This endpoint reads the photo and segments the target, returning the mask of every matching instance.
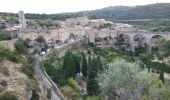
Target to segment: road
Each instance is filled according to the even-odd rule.
[[[60,100],[59,96],[57,95],[56,91],[53,86],[50,82],[46,77],[40,68],[39,64],[40,58],[38,54],[36,56],[35,65],[34,69],[36,74],[38,78],[42,79],[42,81],[43,81],[45,86],[47,87],[45,88],[51,89],[51,91],[52,95],[51,100]]]
[[[47,53],[43,56],[39,56],[38,54],[34,57],[36,57],[34,69],[37,76],[37,77],[41,79],[47,88],[51,90],[52,95],[51,100],[64,100],[66,99],[62,97],[60,93],[59,95],[59,90],[57,86],[56,86],[54,82],[51,83],[47,77],[48,76],[44,75],[44,73],[41,69],[39,65],[39,62],[43,59],[41,58],[45,58],[49,53],[50,52]],[[83,39],[84,38],[80,38],[78,39],[73,42],[68,43],[58,47],[55,49],[59,49],[67,45],[73,44]]]

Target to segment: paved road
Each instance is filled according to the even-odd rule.
[[[34,68],[37,76],[41,79],[42,79],[42,80],[47,88],[51,89],[52,96],[51,100],[60,100],[59,96],[57,95],[56,91],[55,91],[53,86],[50,82],[46,77],[40,68],[39,63],[40,59],[39,55],[36,55],[35,67]]]
[[[42,79],[42,80],[47,88],[51,89],[51,91],[52,95],[51,100],[60,100],[61,99],[58,94],[57,91],[59,91],[55,88],[57,88],[55,84],[55,86],[52,84],[50,82],[44,74],[40,68],[39,63],[41,61],[42,57],[44,58],[50,53],[48,52],[43,56],[39,56],[37,53],[36,58],[35,65],[34,69],[37,76],[41,79]],[[63,46],[59,46],[55,49],[59,49],[65,46],[73,44],[83,39],[84,38],[80,38],[72,42],[65,44],[61,45]]]
[[[57,87],[50,83],[50,82],[44,74],[40,68],[39,63],[43,56],[44,58],[49,54],[49,53],[50,52],[46,53],[46,55],[42,56],[39,56],[37,53],[36,57],[34,69],[36,74],[38,77],[38,78],[42,79],[42,80],[47,88],[51,89],[52,96],[51,100],[61,100],[61,99],[58,94],[57,91],[59,91],[55,88]],[[65,46],[70,44],[74,44],[74,43],[79,41],[83,39],[84,38],[80,38],[76,40],[76,41],[65,44],[56,48],[57,49],[59,49]]]

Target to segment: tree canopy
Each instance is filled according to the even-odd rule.
[[[125,97],[128,99],[128,97],[132,98],[136,100],[140,98],[140,96],[146,93],[146,95],[149,88],[152,84],[153,78],[150,72],[149,74],[147,69],[141,70],[138,64],[128,62],[122,59],[117,59],[112,63],[110,63],[106,69],[101,73],[98,73],[98,78],[97,76],[98,83],[102,92],[102,94],[109,96],[107,97],[114,99],[112,98],[118,97],[120,98],[126,95],[130,95]]]

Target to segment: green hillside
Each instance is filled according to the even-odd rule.
[[[95,15],[97,18],[101,18],[109,20],[126,20],[143,19],[170,19],[170,3],[157,3],[159,4],[155,4],[140,6],[129,7],[123,6],[113,7],[109,7],[97,10],[86,12],[89,16]]]

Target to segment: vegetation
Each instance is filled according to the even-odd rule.
[[[11,34],[9,32],[1,31],[0,32],[0,41],[7,40],[11,40]]]
[[[52,94],[50,89],[47,89],[47,98],[50,99],[51,99]]]
[[[73,55],[72,53],[68,51],[65,55],[64,57],[63,66],[64,73],[65,79],[67,79],[73,77],[74,78],[76,74],[76,70],[75,69],[76,67],[74,62]]]
[[[84,52],[82,55],[83,59],[82,57],[82,70],[83,76],[87,77],[87,67],[88,67],[86,58]]]
[[[127,95],[129,95],[125,98],[128,99],[132,98],[135,100],[139,99],[141,95],[147,95],[147,92],[149,88],[152,84],[153,78],[150,72],[149,74],[147,69],[141,70],[140,66],[134,63],[130,63],[125,61],[126,60],[121,59],[117,59],[112,63],[110,63],[106,69],[101,73],[98,73],[98,77],[97,79],[99,83],[100,89],[101,87],[102,94],[107,95],[110,99],[118,97],[119,98],[121,98],[122,94]],[[127,97],[131,96],[130,97],[130,98]]]
[[[29,44],[29,41],[27,40],[20,39],[18,40],[14,43],[14,47],[15,47],[17,52],[21,54],[26,54],[27,53],[27,49]]]
[[[45,42],[45,40],[43,36],[39,36],[39,38],[38,36],[36,40],[39,42]]]
[[[98,71],[99,72],[102,65],[100,63],[102,62],[98,61],[98,60],[95,56],[90,62],[89,67],[88,65],[88,70],[87,85],[87,92],[89,96],[97,96],[100,92],[99,86],[97,80],[96,79]]]
[[[81,56],[77,55],[75,55],[73,56],[75,67],[76,73],[80,73],[81,71],[80,65],[81,61]]]
[[[18,100],[16,96],[13,94],[9,92],[6,92],[0,95],[0,100]]]
[[[139,19],[170,19],[169,14],[170,4],[168,3],[156,3],[158,4],[153,4],[141,6],[130,7],[124,6],[109,7],[97,10],[89,11],[85,11],[88,16],[90,16],[90,18],[101,18],[109,20],[122,20]],[[27,19],[45,19],[60,20],[64,20],[71,17],[83,16],[84,12],[79,12],[75,13],[71,13],[55,14],[27,14],[25,15]],[[14,13],[0,13],[1,15],[5,16],[9,16],[14,17],[18,15]]]
[[[0,83],[1,86],[6,87],[7,85],[7,81],[5,80],[1,80]]]
[[[11,75],[9,73],[9,70],[5,67],[0,67],[0,72],[5,75],[7,76]]]
[[[34,79],[35,78],[34,75],[34,70],[33,66],[35,66],[33,64],[35,63],[31,61],[35,61],[33,59],[35,58],[31,57],[30,58],[28,57],[27,59],[23,59],[22,61],[22,65],[23,65],[21,69],[21,71],[27,75],[30,79]]]
[[[20,57],[17,53],[13,52],[8,49],[2,48],[0,48],[0,58],[6,58],[10,60],[11,61],[15,62],[19,62],[20,58]]]

